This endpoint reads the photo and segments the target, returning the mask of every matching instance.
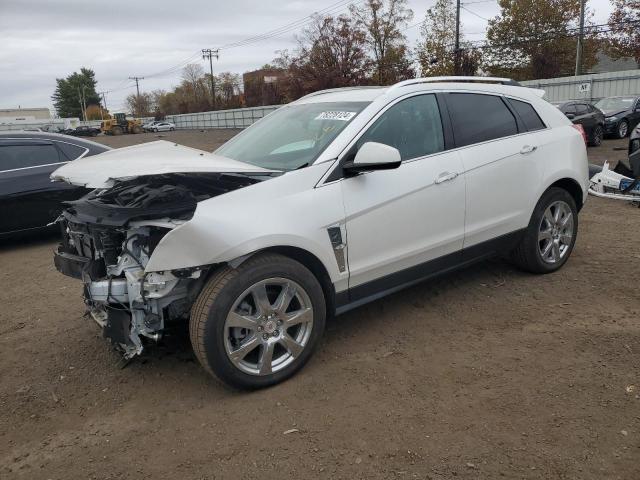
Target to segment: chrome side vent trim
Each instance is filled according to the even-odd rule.
[[[345,249],[346,245],[343,241],[341,228],[338,226],[331,226],[327,230],[329,237],[334,253],[338,267],[340,272],[344,272],[346,268]]]

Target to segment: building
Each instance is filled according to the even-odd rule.
[[[286,77],[286,73],[284,70],[275,68],[265,68],[254,71],[243,73],[243,80],[245,103],[247,107],[272,105],[282,103],[284,91],[282,87]]]
[[[51,115],[48,108],[18,108],[16,109],[0,109],[0,122],[32,121],[37,120],[51,120]]]

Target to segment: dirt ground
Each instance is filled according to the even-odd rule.
[[[592,197],[580,216],[580,236],[570,261],[560,272],[545,276],[526,275],[501,260],[493,260],[392,295],[331,321],[319,351],[304,370],[282,385],[249,394],[233,391],[212,380],[194,360],[185,330],[176,332],[141,360],[119,370],[117,355],[109,349],[93,321],[84,317],[79,282],[56,273],[51,258],[56,239],[32,239],[0,244],[0,479],[252,479],[298,478],[465,479],[639,479],[640,475],[640,303],[637,278],[640,262],[640,208]],[[164,134],[166,139],[210,150],[234,132],[179,132]],[[623,157],[625,142],[607,140],[602,147],[588,149],[593,162]],[[115,146],[156,139],[156,134],[97,139]]]

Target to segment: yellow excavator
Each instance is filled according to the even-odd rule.
[[[125,133],[137,134],[143,132],[141,119],[127,119],[125,113],[115,113],[111,119],[104,120],[101,124],[101,130],[104,134],[111,135],[121,135]]]

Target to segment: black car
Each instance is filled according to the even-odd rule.
[[[640,123],[636,128],[631,134],[628,148],[629,156],[636,156],[640,157]]]
[[[104,152],[111,148],[89,141],[53,133],[33,132],[1,132],[0,137],[0,237],[45,227],[56,219],[61,209],[61,201],[77,199],[89,191],[61,182],[52,182],[49,175],[62,165],[72,160]]]
[[[623,138],[627,136],[640,121],[640,96],[633,95],[627,96],[620,96],[604,98],[600,100],[595,104],[605,115],[605,133],[616,138]]]
[[[87,136],[94,137],[98,135],[101,131],[99,128],[87,126],[78,126],[77,128],[64,130],[62,133],[73,136]]]
[[[595,106],[585,101],[570,101],[566,102],[552,103],[561,110],[573,123],[582,125],[587,137],[589,145],[596,146],[600,145],[604,136],[605,128],[605,114]]]

